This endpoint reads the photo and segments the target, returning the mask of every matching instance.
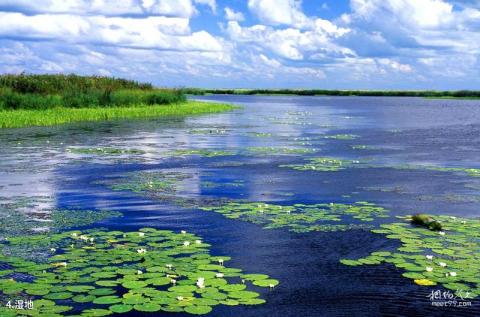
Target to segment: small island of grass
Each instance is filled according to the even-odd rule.
[[[188,101],[182,90],[176,89],[163,89],[155,88],[151,85],[123,79],[95,76],[61,75],[0,75],[0,128],[15,128],[31,126],[46,126],[85,121],[92,121],[181,116],[223,112],[234,109],[233,106],[224,104]]]

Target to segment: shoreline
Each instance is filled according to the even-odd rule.
[[[123,119],[147,119],[169,117],[177,117],[224,112],[240,108],[229,104],[195,101],[188,101],[184,103],[165,105],[154,105],[144,106],[144,105],[120,107],[90,108],[68,108],[64,107],[42,110],[31,110],[25,109],[0,111],[0,129],[9,128],[18,128],[40,126],[50,126],[81,122],[104,121]]]

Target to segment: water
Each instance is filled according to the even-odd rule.
[[[392,265],[349,267],[338,263],[341,258],[359,258],[379,249],[394,249],[398,242],[366,231],[296,233],[281,229],[266,230],[255,224],[228,219],[219,214],[181,206],[170,200],[162,200],[125,191],[112,191],[105,183],[139,171],[164,171],[187,175],[177,196],[197,202],[224,199],[240,199],[288,204],[299,203],[349,203],[365,200],[389,209],[392,215],[406,215],[418,212],[473,217],[478,215],[480,179],[468,175],[423,169],[395,169],[390,167],[402,165],[478,168],[480,149],[480,114],[479,101],[457,100],[431,100],[419,98],[204,96],[196,99],[240,104],[243,108],[229,113],[183,119],[86,123],[55,127],[0,130],[0,195],[3,201],[35,196],[50,197],[32,210],[26,210],[29,216],[51,208],[116,210],[124,213],[124,218],[103,221],[95,225],[113,229],[132,230],[147,226],[163,229],[192,231],[212,245],[212,254],[233,256],[229,266],[238,267],[248,272],[264,273],[282,281],[279,286],[263,295],[268,303],[257,306],[216,306],[210,316],[480,316],[480,302],[476,301],[468,308],[433,308],[427,296],[432,288],[416,286]],[[355,168],[333,172],[297,171],[277,166],[284,164],[305,164],[304,158],[320,156],[367,161],[370,168]],[[80,155],[67,151],[77,147],[107,147],[140,149],[144,154],[128,155]],[[314,149],[319,152],[291,155],[255,155],[247,151],[248,147],[288,147]],[[214,157],[170,157],[166,154],[176,149],[193,149],[230,150],[237,155]],[[356,135],[353,139],[328,139],[324,135]],[[174,316],[156,312],[155,316]],[[367,149],[352,148],[363,144]]]

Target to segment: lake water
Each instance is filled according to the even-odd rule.
[[[218,213],[198,210],[200,205],[226,200],[264,202],[278,205],[370,202],[389,210],[389,218],[374,219],[372,226],[395,221],[395,216],[423,213],[471,218],[478,216],[480,179],[464,173],[441,170],[435,168],[480,168],[480,101],[365,97],[202,96],[195,99],[239,104],[243,108],[227,113],[180,119],[86,123],[54,127],[0,130],[0,195],[3,202],[35,197],[40,201],[23,211],[32,219],[51,209],[109,210],[122,212],[124,217],[103,220],[93,225],[116,230],[136,230],[143,227],[193,232],[211,245],[211,254],[232,256],[229,266],[241,268],[246,272],[267,274],[281,282],[279,286],[261,293],[267,304],[251,306],[216,306],[210,316],[480,316],[480,302],[472,299],[472,307],[458,308],[433,307],[427,295],[441,286],[423,287],[402,276],[403,271],[390,264],[349,267],[338,262],[344,258],[354,259],[364,257],[377,250],[393,250],[400,243],[366,229],[326,232],[317,231],[296,233],[285,228],[265,229],[259,224],[227,218]],[[175,192],[164,195],[111,189],[112,184],[130,179],[135,175],[153,172],[170,173],[177,184]],[[286,168],[279,165],[302,165],[316,157],[329,157],[354,162],[348,168],[327,172]],[[138,150],[138,153],[80,153],[74,149],[110,148]],[[211,151],[226,151],[229,155],[186,155],[188,151],[201,149]],[[49,222],[39,222],[36,230],[48,230]],[[296,149],[291,152],[274,152],[274,149]],[[154,316],[174,316],[174,313],[155,313]],[[179,150],[185,150],[184,154],[171,155]],[[143,316],[139,313],[128,313],[133,316]]]

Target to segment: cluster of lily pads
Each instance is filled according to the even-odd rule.
[[[303,164],[296,164],[280,165],[280,167],[290,168],[296,170],[305,171],[312,170],[320,172],[334,172],[346,169],[351,167],[356,164],[360,164],[360,161],[345,160],[327,157],[320,157],[316,158],[308,159],[309,163]]]
[[[262,155],[275,155],[304,154],[308,154],[317,152],[317,150],[316,149],[304,148],[298,148],[278,147],[250,147],[246,148],[246,150],[251,153]]]
[[[217,305],[257,305],[265,302],[255,290],[274,288],[279,282],[263,274],[244,274],[241,269],[227,267],[225,264],[230,258],[226,256],[210,256],[209,246],[198,237],[184,231],[177,233],[170,231],[145,228],[135,232],[109,231],[98,229],[65,232],[55,234],[12,237],[0,244],[0,248],[33,245],[44,248],[44,252],[49,255],[44,262],[26,260],[18,257],[0,255],[0,298],[10,297],[29,298],[33,300],[33,311],[10,310],[4,306],[0,308],[0,316],[16,316],[17,313],[32,316],[67,316],[71,315],[88,317],[127,313],[134,310],[141,312],[184,312],[192,314],[207,314]]]
[[[231,151],[219,150],[196,149],[186,149],[184,150],[177,150],[172,153],[173,156],[187,156],[196,155],[204,157],[211,157],[228,156],[232,156],[237,154]]]
[[[271,204],[259,202],[230,202],[221,206],[207,206],[201,207],[202,210],[217,212],[228,218],[249,222],[261,225],[267,229],[286,228],[293,232],[330,231],[343,231],[353,229],[357,229],[372,228],[365,223],[371,222],[377,218],[383,218],[388,217],[388,211],[383,208],[367,202],[359,202],[352,204],[305,204],[285,205]],[[353,219],[349,223],[345,218],[349,217]]]
[[[260,132],[250,132],[247,134],[253,137],[257,137],[261,138],[266,137],[272,137],[272,133]]]
[[[201,129],[192,129],[188,130],[189,135],[190,134],[201,135],[222,135],[226,134],[230,131],[229,129],[219,128],[205,128]]]
[[[372,150],[376,148],[371,146],[365,145],[352,145],[351,148],[355,150]]]
[[[167,172],[162,171],[158,172],[148,172],[132,173],[128,175],[128,178],[117,180],[111,186],[112,190],[117,191],[122,191],[126,190],[138,193],[142,193],[146,192],[172,194],[179,190],[180,184],[181,181],[190,177],[189,175],[177,172]]]
[[[136,155],[145,154],[145,151],[137,149],[125,149],[108,147],[86,148],[81,148],[78,147],[74,148],[68,148],[66,151],[70,153],[76,154],[91,155]]]
[[[460,218],[449,216],[427,216],[431,220],[441,224],[441,229],[435,230],[428,226],[416,225],[411,221],[412,217],[404,217],[408,222],[391,223],[382,225],[380,229],[372,230],[373,232],[386,235],[389,239],[399,240],[402,244],[394,251],[377,251],[364,258],[354,260],[350,259],[345,259],[340,262],[346,265],[354,266],[361,265],[373,265],[383,263],[391,263],[400,269],[404,270],[403,276],[413,280],[417,285],[430,286],[439,284],[463,297],[467,296],[473,298],[480,296],[480,220]]]
[[[202,189],[203,188],[210,188],[229,187],[241,187],[245,186],[244,181],[242,180],[234,180],[236,181],[228,182],[224,182],[218,183],[214,182],[206,181],[201,182]]]
[[[85,226],[109,218],[123,216],[118,212],[102,210],[73,210],[51,209],[50,208],[37,210],[35,206],[41,198],[22,199],[19,199],[13,202],[5,203],[0,203],[0,238],[2,238],[19,235],[29,234],[41,231],[57,232],[61,230],[81,226]]]
[[[329,135],[323,136],[324,139],[328,139],[343,140],[353,140],[359,137],[358,135],[348,134],[338,134],[334,135]]]

